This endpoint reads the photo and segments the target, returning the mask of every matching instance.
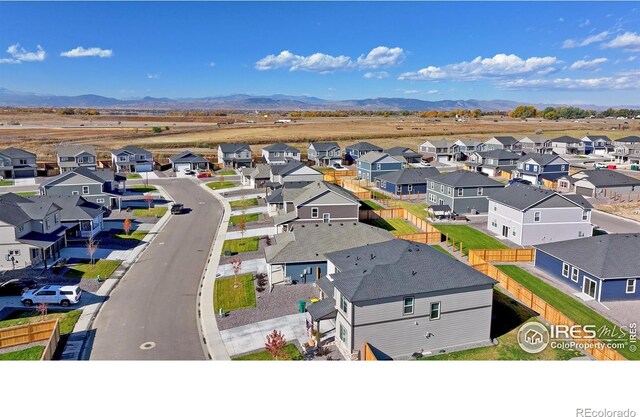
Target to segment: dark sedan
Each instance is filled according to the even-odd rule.
[[[0,283],[0,296],[9,296],[20,295],[28,289],[32,289],[37,287],[37,281],[30,279],[12,279]]]

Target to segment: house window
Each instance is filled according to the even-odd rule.
[[[582,218],[583,221],[587,221],[588,219],[588,211],[584,210],[586,211],[583,211]]]
[[[317,207],[313,207],[311,210],[311,218],[318,218],[319,216],[319,208]]]
[[[627,279],[626,286],[626,293],[635,293],[636,289],[636,279]]]
[[[71,195],[79,195],[79,192],[77,191],[73,191],[72,190]]]
[[[341,341],[346,344],[347,342],[347,334],[346,329],[341,323],[339,326],[339,336]]]
[[[569,265],[567,263],[563,263],[562,268],[562,276],[565,277],[569,278]]]
[[[452,195],[452,189],[453,188],[449,187],[447,189],[447,195]]]
[[[95,200],[97,201],[96,202],[100,204],[103,204],[105,202],[104,198],[99,198]]]
[[[435,187],[435,185],[433,181],[431,183],[431,189],[434,189]]]
[[[437,320],[440,318],[441,308],[441,304],[442,303],[439,302],[435,303],[431,303],[430,314],[430,320]]]
[[[526,164],[525,168],[526,167],[525,169],[527,170],[530,170],[530,164]]]
[[[566,171],[566,165],[561,165],[561,171]]]
[[[323,223],[330,223],[330,213],[323,213]]]
[[[579,276],[579,270],[576,268],[572,268],[571,275],[571,280],[575,282],[578,282]]]
[[[403,315],[410,315],[414,313],[414,297],[405,297],[403,303]]]
[[[493,218],[492,217],[491,222],[492,227],[497,227],[497,222],[495,218]]]
[[[382,170],[382,164],[376,164],[376,169],[378,170]]]
[[[347,309],[348,303],[346,298],[341,293],[340,300],[340,309],[345,313],[347,313]]]
[[[578,233],[578,237],[583,237],[585,236],[583,231],[579,231]]]
[[[441,185],[440,189],[443,194],[444,192],[444,185],[441,184]]]
[[[540,222],[541,220],[541,213],[540,211],[536,211],[535,213],[534,211],[534,222]]]
[[[59,213],[55,213],[54,216],[54,223],[59,223],[60,219],[59,218]]]
[[[463,196],[463,190],[464,189],[460,188],[458,189],[457,190],[457,195],[459,196]]]
[[[82,189],[82,194],[84,195],[89,194],[89,186],[83,186]]]
[[[49,218],[47,218],[49,217],[45,218],[45,228],[48,229],[49,229],[50,225]]]
[[[497,211],[497,202],[496,204],[494,201],[493,206],[494,211]]]
[[[413,190],[413,185],[411,184],[410,183],[407,187],[407,190],[410,194]]]
[[[436,196],[435,194],[429,194],[429,200],[431,203],[435,203],[437,201]]]
[[[483,189],[482,187],[478,187],[477,191],[477,195],[480,196],[484,195],[483,194]]]
[[[514,226],[512,229],[512,236],[514,236],[515,237],[517,233],[517,228]]]
[[[400,195],[402,190],[402,186],[400,185],[396,185],[396,194],[399,195]]]

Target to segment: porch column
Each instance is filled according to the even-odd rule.
[[[46,257],[46,253],[44,249],[42,248],[40,248],[42,259],[43,257],[44,267],[46,269],[48,269]]]

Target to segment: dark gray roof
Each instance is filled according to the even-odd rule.
[[[116,155],[123,152],[126,152],[138,155],[144,154],[146,155],[152,153],[138,146],[132,145],[128,145],[121,148],[117,149],[112,152],[112,154]]]
[[[530,140],[534,143],[536,144],[540,144],[546,142],[548,139],[546,137],[534,135],[530,135],[532,136],[526,136],[525,138],[521,139],[521,141],[526,138]]]
[[[559,242],[548,243],[534,246],[537,250],[542,251],[574,266],[601,279],[626,278],[637,278],[640,274],[640,235],[635,233],[627,234],[609,234]]]
[[[331,282],[327,277],[321,277],[316,283],[319,288],[329,297],[333,297],[334,292],[334,288],[332,280]]]
[[[47,248],[56,242],[62,239],[62,236],[67,228],[61,227],[53,232],[45,234],[37,232],[30,232],[18,239],[17,240],[22,243],[42,248]]]
[[[56,184],[64,180],[69,177],[77,175],[81,175],[88,179],[104,184],[104,183],[116,180],[121,181],[126,179],[126,175],[118,174],[106,169],[101,169],[91,170],[85,167],[79,167],[71,171],[57,175],[41,183],[40,187],[51,186]]]
[[[72,145],[60,144],[56,149],[58,156],[65,157],[74,157],[84,152],[86,152],[95,156],[96,154],[94,146],[88,145]]]
[[[53,206],[56,210],[61,208],[52,201],[35,201],[12,193],[8,193],[0,196],[0,221],[10,224],[14,226],[18,226],[32,220],[42,220]]]
[[[307,308],[307,312],[311,315],[312,320],[317,321],[324,319],[332,319],[336,318],[337,314],[336,303],[335,299],[329,297],[317,302],[308,304]]]
[[[335,149],[335,148],[340,149],[339,145],[335,142],[312,142],[309,144],[314,146],[312,147],[317,151],[326,151],[330,150]]]
[[[354,144],[346,146],[345,149],[352,149],[362,151],[377,151],[379,152],[383,150],[383,148],[373,144],[366,142],[359,142]]]
[[[385,242],[328,253],[327,257],[336,267],[340,271],[330,275],[334,282],[335,288],[351,302],[355,302],[460,289],[483,286],[494,285],[496,281],[466,265],[428,245],[403,240]]]
[[[394,156],[397,155],[401,155],[406,153],[410,154],[414,153],[420,155],[422,155],[412,150],[411,148],[399,146],[395,146],[397,147],[392,147],[383,151],[387,153]]]
[[[87,220],[91,220],[104,213],[102,206],[88,201],[79,196],[33,196],[28,198],[35,203],[53,203],[62,209],[60,214],[62,221]]]
[[[358,204],[358,198],[354,196],[351,192],[335,184],[329,183],[322,181],[316,181],[304,187],[302,192],[292,201],[297,206],[306,202],[327,191],[335,193],[345,198],[354,202],[354,204]]]
[[[620,173],[614,170],[604,169],[597,170],[588,170],[582,171],[573,175],[588,175],[586,179],[596,187],[626,186],[635,186],[640,185],[640,180]],[[577,181],[583,180],[586,178],[580,178],[580,179],[573,177]]]
[[[504,145],[512,145],[518,142],[514,137],[510,136],[495,136],[491,139],[495,139]]]
[[[370,163],[374,163],[379,160],[388,157],[396,159],[394,157],[386,153],[382,152],[375,152],[371,151],[373,152],[368,152],[362,156],[359,157],[358,161],[360,161]]]
[[[561,136],[550,140],[552,141],[550,142],[569,143],[581,143],[583,142],[579,139],[574,138],[569,136]]]
[[[198,163],[199,162],[203,162],[207,163],[210,162],[203,157],[192,152],[187,150],[175,155],[169,157],[169,160],[175,164],[178,163],[194,162]],[[233,152],[232,150],[228,152]]]
[[[521,157],[517,162],[524,162],[530,159],[532,159],[537,163],[542,166],[544,166],[555,160],[557,158],[560,156],[553,154],[530,153]],[[565,164],[569,164],[566,162],[565,160]]]
[[[219,145],[220,150],[225,153],[234,153],[241,150],[246,150],[250,151],[250,148],[248,144],[244,143],[225,143]]]
[[[520,158],[520,154],[515,153],[507,150],[501,149],[496,149],[494,150],[477,152],[483,159],[488,158],[504,160],[516,160]]]
[[[443,212],[450,212],[451,210],[450,206],[448,205],[432,205],[428,207],[434,212],[442,211]]]
[[[519,183],[515,183],[495,192],[487,198],[489,199],[519,210],[525,210],[555,196],[562,198],[582,208],[589,208],[593,207],[580,195],[575,195],[570,198],[550,190],[547,190]]]
[[[625,143],[631,143],[640,142],[640,137],[636,136],[628,136],[616,140],[616,142]]]
[[[609,141],[610,141],[610,138],[608,136],[604,135],[585,135],[585,137],[593,141],[595,140],[599,140],[603,139]]]
[[[286,176],[299,169],[307,165],[297,160],[291,160],[285,164],[281,165],[275,165],[271,166],[271,173],[275,175]],[[318,171],[317,172],[320,176],[323,174]],[[314,168],[308,167],[312,169]]]
[[[289,223],[298,218],[296,211],[290,211],[292,212],[284,213],[280,214],[272,217],[273,224],[276,226],[284,224]]]
[[[294,152],[299,153],[299,150],[287,144],[283,143],[275,143],[270,145],[263,148],[264,149],[270,152],[279,151]]]
[[[33,153],[23,150],[23,149],[11,147],[0,151],[0,154],[4,155],[10,158],[27,158],[33,157],[37,156]]]
[[[378,176],[376,179],[388,182],[394,184],[427,184],[427,178],[430,178],[440,174],[440,172],[436,168],[426,167],[424,168],[411,168],[403,169]]]
[[[22,210],[23,209],[14,202],[7,201],[0,199],[0,221],[14,226],[18,226],[23,224],[32,220],[30,216]]]
[[[266,179],[270,178],[270,165],[266,164],[257,164],[255,168],[253,168],[253,171],[249,173],[249,176],[254,179]]]
[[[483,175],[464,170],[454,171],[455,172],[441,174],[431,177],[430,180],[447,185],[457,187],[475,187],[473,186],[489,187],[493,186],[502,187],[505,185]]]

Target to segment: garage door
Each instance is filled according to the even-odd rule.
[[[146,163],[148,164],[138,164],[136,167],[136,171],[139,172],[151,172],[152,170],[152,164],[150,163]]]
[[[449,158],[448,156],[438,156],[437,160],[439,161],[437,162],[448,162]]]
[[[188,163],[184,164],[176,164],[175,167],[176,171],[182,172],[190,169],[190,164]]]
[[[521,178],[524,180],[529,181],[533,184],[537,184],[537,177],[535,176],[526,175],[522,175]]]
[[[575,190],[576,194],[585,196],[589,196],[589,197],[593,195],[593,189],[588,188],[584,187],[576,186]]]

